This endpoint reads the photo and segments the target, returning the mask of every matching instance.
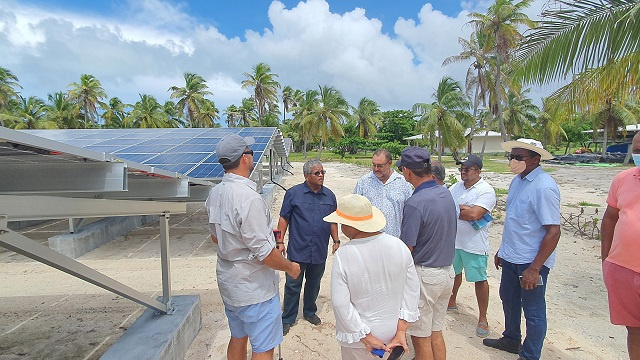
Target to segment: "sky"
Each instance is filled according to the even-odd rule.
[[[169,99],[171,85],[184,86],[184,72],[196,73],[206,80],[213,100],[222,113],[226,107],[250,96],[253,89],[242,89],[241,82],[256,63],[268,63],[281,85],[305,91],[322,85],[335,86],[353,106],[364,96],[376,101],[382,110],[409,109],[417,102],[433,102],[432,95],[442,76],[450,76],[463,84],[470,62],[442,66],[443,60],[462,51],[457,38],[468,38],[472,29],[467,25],[469,12],[484,12],[492,2],[487,0],[390,1],[386,0],[312,0],[300,1],[278,0],[198,0],[184,1],[162,0],[0,0],[0,66],[8,69],[19,78],[22,94],[46,99],[48,94],[69,89],[68,84],[79,82],[81,74],[90,74],[100,80],[109,97],[118,97],[126,103],[136,103],[142,94],[153,95],[161,103]],[[536,104],[541,104],[540,97],[548,95],[554,88],[532,88],[530,95]],[[546,0],[536,0],[526,13],[533,19],[537,19]]]

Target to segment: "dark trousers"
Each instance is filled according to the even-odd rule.
[[[299,263],[301,271],[299,276],[295,280],[286,273],[286,280],[284,292],[283,310],[282,319],[283,324],[293,324],[297,317],[301,290],[302,286],[303,278],[305,279],[303,299],[303,316],[309,317],[315,315],[317,310],[316,302],[320,288],[320,284],[325,268],[325,262],[319,264]]]
[[[499,292],[502,301],[505,318],[505,330],[502,336],[515,341],[520,342],[522,338],[521,331],[521,314],[523,310],[526,322],[526,334],[520,355],[528,360],[536,360],[540,359],[543,344],[547,328],[545,293],[549,268],[543,266],[539,273],[543,279],[544,285],[539,285],[531,290],[525,290],[521,287],[519,278],[524,270],[528,268],[530,264],[513,264],[501,258],[502,274]]]

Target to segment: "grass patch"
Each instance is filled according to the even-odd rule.
[[[495,189],[496,195],[507,195],[508,193],[508,189],[496,188]]]
[[[585,201],[581,201],[577,204],[580,206],[587,207],[598,207],[601,205],[592,203]]]

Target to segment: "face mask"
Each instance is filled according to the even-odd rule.
[[[511,172],[517,175],[517,174],[521,174],[526,168],[526,162],[524,161],[520,161],[514,159],[510,160],[509,165]]]
[[[640,154],[632,154],[632,157],[634,162],[637,167],[640,167]]]

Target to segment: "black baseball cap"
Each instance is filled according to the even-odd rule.
[[[473,166],[475,166],[480,169],[482,169],[483,165],[482,160],[477,155],[473,154],[469,154],[467,158],[462,160],[463,161],[457,161],[457,165],[461,165],[470,168]]]
[[[419,147],[415,146],[409,146],[404,149],[401,154],[401,158],[396,162],[396,167],[405,167],[411,169],[417,169],[426,167],[426,164],[430,164],[430,155],[429,151]]]

